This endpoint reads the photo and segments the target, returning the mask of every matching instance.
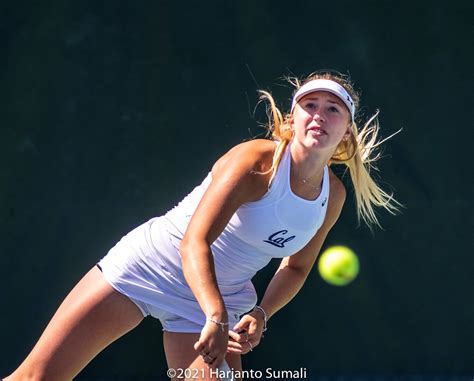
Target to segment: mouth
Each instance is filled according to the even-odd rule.
[[[319,136],[323,135],[327,135],[327,132],[323,129],[319,127],[312,127],[307,130],[310,131]]]

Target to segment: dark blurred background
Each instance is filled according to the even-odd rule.
[[[357,223],[351,188],[343,213],[325,245],[343,244],[355,249],[361,260],[361,272],[357,280],[346,288],[326,285],[314,269],[303,290],[289,306],[274,317],[259,348],[244,358],[245,369],[308,369],[308,378],[471,380],[474,375],[474,272],[472,178],[472,130],[473,6],[471,1],[432,2],[364,1],[110,1],[2,1],[0,6],[0,157],[0,285],[1,295],[0,334],[0,376],[6,376],[27,355],[62,299],[87,270],[127,232],[148,219],[166,212],[203,179],[213,162],[235,144],[265,132],[258,124],[265,122],[264,106],[257,106],[257,89],[270,89],[283,109],[288,109],[292,88],[281,79],[283,75],[302,75],[329,68],[350,74],[361,94],[366,117],[379,110],[383,138],[402,128],[403,132],[387,142],[379,168],[380,181],[407,207],[398,217],[380,213],[383,229],[373,232]],[[99,355],[77,379],[82,380],[167,379],[160,322],[148,317],[141,326]],[[274,263],[254,279],[260,296],[278,263]]]

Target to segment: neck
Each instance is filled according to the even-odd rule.
[[[328,163],[330,159],[324,152],[319,151],[316,149],[309,149],[296,144],[291,144],[290,148],[291,150],[291,159],[292,161],[291,176],[296,182],[305,180],[305,181],[318,187],[321,183],[324,171],[324,168]]]

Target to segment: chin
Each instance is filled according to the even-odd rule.
[[[307,146],[311,148],[324,148],[326,146],[325,142],[316,138],[312,138],[310,142],[308,142]]]

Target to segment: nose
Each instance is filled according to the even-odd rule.
[[[325,119],[325,116],[324,116],[322,111],[320,110],[319,110],[314,113],[313,118],[316,121],[323,121],[324,123]]]

